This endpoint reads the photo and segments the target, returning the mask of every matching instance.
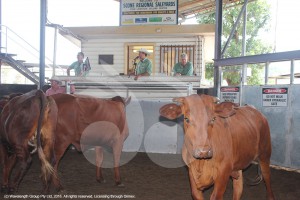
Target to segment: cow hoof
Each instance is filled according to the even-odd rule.
[[[9,188],[8,190],[8,186],[1,186],[1,193],[6,194],[8,194]]]
[[[104,179],[97,179],[97,182],[100,183],[105,184],[107,181]]]
[[[2,186],[1,189],[1,193],[6,194],[12,194],[17,191],[14,187]]]
[[[12,194],[18,191],[17,190],[17,189],[13,187],[9,187],[7,192],[9,193],[7,194]]]
[[[68,194],[66,190],[64,189],[62,189],[58,191],[59,196],[60,195],[64,195]]]
[[[124,188],[126,186],[122,183],[117,183],[116,186],[120,188]]]
[[[1,193],[6,194],[12,194],[16,191],[15,188],[11,187],[3,186],[1,188]]]

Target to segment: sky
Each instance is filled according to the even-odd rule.
[[[79,26],[117,26],[119,23],[119,3],[115,1],[105,0],[105,4],[103,0],[48,0],[47,7],[47,19],[52,23],[63,25],[64,27]],[[40,27],[40,0],[2,0],[2,24],[7,26],[37,49],[39,49]],[[58,34],[57,49],[57,63],[63,65],[70,65],[76,58],[77,52],[81,50],[75,45],[68,41]],[[46,27],[46,55],[51,61],[45,61],[51,63],[53,59],[54,39],[54,29],[50,27]],[[27,54],[20,53],[15,51],[20,48],[11,43],[8,49],[13,53],[19,54],[20,59],[24,60],[29,57]],[[17,38],[11,32],[8,33],[12,37]],[[33,62],[39,58],[32,58]],[[25,47],[21,49],[27,49],[28,45]],[[30,46],[28,51],[32,51]],[[22,58],[20,54],[24,54]],[[23,44],[25,42],[18,42]]]
[[[275,23],[277,18],[276,35],[276,48],[278,52],[281,51],[299,50],[300,48],[300,14],[299,10],[300,6],[300,1],[296,0],[273,0],[273,4],[272,5],[274,10],[273,15],[273,19]]]
[[[119,26],[119,3],[115,1],[111,0],[48,0],[47,18],[50,22],[68,27],[73,26]],[[269,34],[266,34],[266,39],[274,43],[276,40],[276,51],[279,52],[281,51],[300,50],[300,14],[299,10],[300,6],[300,1],[294,0],[269,0],[272,4],[272,10],[273,26]],[[34,47],[39,50],[40,8],[40,0],[2,0],[2,24],[7,26],[23,38]],[[63,65],[70,65],[76,58],[76,54],[80,49],[76,46],[59,35],[58,39],[57,56],[57,63]],[[46,27],[46,56],[53,61],[54,33],[53,28]],[[17,53],[20,59],[27,60],[30,56],[17,51],[22,50],[27,48],[31,49],[28,44],[21,48],[11,43],[8,49],[13,53]],[[191,19],[188,23],[195,23],[195,20]],[[38,60],[38,53],[36,53],[35,60]],[[53,62],[46,60],[46,64]]]

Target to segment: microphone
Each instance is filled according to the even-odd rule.
[[[134,62],[133,65],[133,70],[135,71],[137,64],[136,60],[139,59],[139,56],[138,56],[134,58],[133,61]],[[131,74],[129,74],[128,78],[130,78]],[[2,0],[0,0],[0,1],[1,1]]]

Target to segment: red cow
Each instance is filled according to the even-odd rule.
[[[4,107],[9,101],[10,100],[17,96],[19,96],[23,94],[21,93],[12,93],[12,94],[5,96],[0,100],[0,113],[1,113]]]
[[[129,100],[124,101],[121,97],[117,97],[110,99],[102,99],[79,95],[57,94],[52,96],[56,103],[58,108],[58,119],[55,142],[55,156],[57,160],[55,167],[56,172],[58,167],[59,162],[68,146],[71,144],[75,146],[77,150],[82,151],[85,145],[96,146],[95,150],[96,152],[96,178],[99,182],[104,181],[101,169],[103,158],[102,146],[111,147],[113,151],[114,164],[115,182],[117,186],[122,186],[119,169],[120,158],[123,144],[129,133],[126,118],[125,107],[129,102]],[[63,188],[58,180],[53,183],[58,190]]]
[[[227,102],[219,104],[216,103],[216,98],[206,95],[193,95],[186,97],[176,98],[172,100],[179,103],[179,105],[172,103],[161,107],[160,114],[169,119],[175,119],[184,114],[184,128],[185,134],[182,152],[182,157],[188,167],[192,195],[195,200],[203,200],[203,190],[214,184],[214,188],[210,198],[212,200],[219,200],[223,198],[229,178],[233,177],[233,199],[240,199],[243,187],[242,169],[245,169],[254,160],[258,160],[261,168],[267,191],[267,199],[273,200],[274,196],[271,188],[270,173],[270,163],[271,149],[270,130],[267,120],[261,113],[251,106],[237,107],[235,104]]]
[[[45,191],[48,187],[47,183],[50,181],[51,176],[55,177],[52,160],[53,156],[54,135],[54,131],[57,118],[57,107],[52,97],[46,97],[44,93],[40,90],[34,90],[23,95],[14,98],[6,103],[1,114],[0,123],[0,138],[1,140],[0,145],[1,161],[3,165],[2,190],[4,192],[12,192],[17,189],[31,161],[31,156],[28,149],[28,140],[33,137],[36,132],[38,153],[42,166],[42,179],[45,185]],[[14,166],[18,167],[15,178],[13,183],[9,183],[9,177]]]

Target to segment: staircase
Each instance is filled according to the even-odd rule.
[[[39,84],[39,77],[34,73],[28,69],[28,65],[26,68],[25,62],[24,60],[20,60],[16,58],[18,54],[24,57],[25,55],[26,59],[30,54],[36,60],[38,60],[39,54],[39,50],[34,47],[29,43],[26,41],[19,35],[11,29],[9,27],[0,24],[0,41],[1,39],[0,46],[1,49],[0,54],[0,58],[1,62],[6,64],[10,66],[24,76],[35,84]]]
[[[21,74],[27,78],[35,84],[39,84],[39,77],[32,72],[24,65],[24,61],[20,60],[17,60],[13,58],[14,56],[15,58],[16,54],[2,53],[0,51],[0,61],[1,59],[2,63],[6,63],[17,71]]]

